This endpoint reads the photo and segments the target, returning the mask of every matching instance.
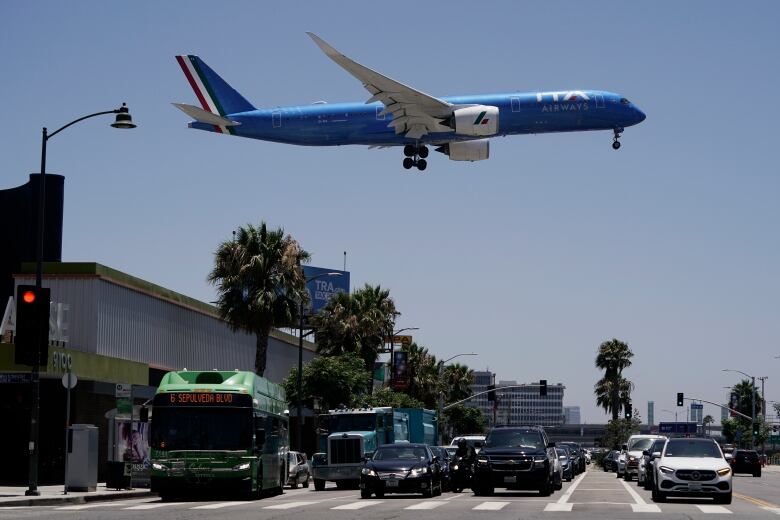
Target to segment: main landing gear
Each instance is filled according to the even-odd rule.
[[[421,171],[425,170],[427,166],[427,161],[424,159],[428,156],[429,152],[427,147],[423,145],[413,145],[409,144],[404,146],[404,154],[406,157],[403,161],[403,167],[406,169],[411,169],[412,167],[416,167]]]
[[[620,144],[619,139],[621,136],[621,132],[624,130],[621,128],[615,128],[614,131],[614,137],[612,145],[613,150],[618,150],[621,146],[621,142]]]

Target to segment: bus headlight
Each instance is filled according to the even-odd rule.
[[[244,462],[233,467],[234,472],[235,471],[242,471],[247,470],[250,468],[251,464],[248,462]]]

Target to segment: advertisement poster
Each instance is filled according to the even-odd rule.
[[[116,447],[119,460],[123,461],[127,463],[126,471],[130,470],[130,465],[132,468],[132,486],[147,487],[149,484],[149,472],[150,466],[149,455],[150,451],[149,446],[149,423],[122,421],[117,421],[116,425],[117,429]]]
[[[409,386],[408,352],[403,351],[394,351],[393,356],[392,385],[393,390],[407,390]]]

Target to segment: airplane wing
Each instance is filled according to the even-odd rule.
[[[442,100],[408,86],[360,64],[344,55],[313,33],[306,32],[326,55],[360,81],[372,95],[365,103],[382,102],[385,106],[383,113],[392,114],[393,118],[388,126],[394,127],[396,134],[405,133],[407,138],[418,139],[428,133],[453,131],[447,126],[439,123],[452,115],[452,105]]]

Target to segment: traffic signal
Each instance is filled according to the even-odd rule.
[[[487,386],[488,392],[487,397],[489,402],[494,402],[496,399],[495,385],[492,385],[492,384]]]
[[[759,424],[757,423],[753,423],[753,427],[752,429],[753,433],[753,437],[754,439],[758,437],[759,435]]]
[[[684,406],[684,395],[681,391],[680,393],[677,393],[677,406],[680,407]]]
[[[540,380],[539,387],[539,395],[542,396],[546,396],[547,394],[547,380]]]
[[[632,417],[632,409],[631,402],[629,401],[627,402],[626,402],[624,406],[625,416],[626,419],[631,419]]]
[[[18,285],[16,299],[15,344],[15,353],[14,360],[15,364],[34,365],[38,353],[38,364],[46,366],[48,357],[49,319],[50,289],[27,285]]]

